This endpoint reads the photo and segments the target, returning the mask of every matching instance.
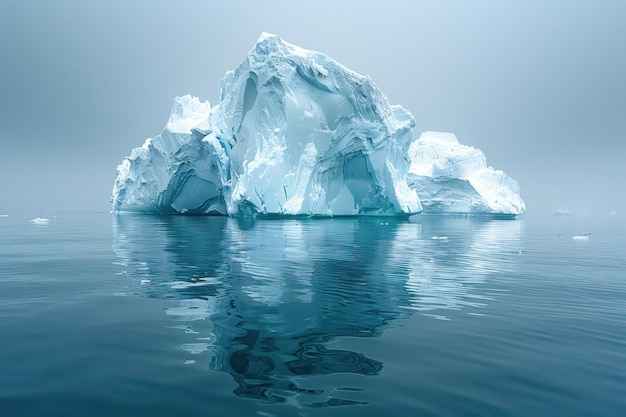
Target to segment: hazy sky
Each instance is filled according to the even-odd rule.
[[[289,42],[327,54],[357,72],[370,75],[392,103],[406,107],[416,118],[415,136],[426,130],[453,131],[462,143],[478,147],[486,154],[488,163],[518,180],[529,211],[552,211],[559,207],[605,214],[614,209],[626,215],[626,17],[626,2],[620,1],[363,1],[170,1],[0,0],[0,213],[23,211],[38,213],[51,210],[107,210],[117,164],[147,137],[156,136],[165,125],[175,96],[190,93],[216,104],[222,75],[242,61],[263,31],[276,33]]]

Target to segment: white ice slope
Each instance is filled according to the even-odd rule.
[[[461,145],[454,134],[438,132],[423,132],[419,139],[412,143],[409,152],[411,163],[408,176],[409,185],[418,192],[425,213],[467,213],[519,215],[525,213],[525,205],[519,193],[518,183],[499,170],[495,170],[487,165],[485,156],[480,150],[470,146]]]

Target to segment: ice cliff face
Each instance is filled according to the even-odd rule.
[[[498,212],[523,213],[523,203],[516,192],[517,184],[501,172],[486,167],[484,155],[478,150],[462,146],[450,137],[428,135],[411,144],[414,122],[413,116],[400,106],[392,106],[370,78],[351,71],[322,53],[305,50],[289,43],[274,35],[263,34],[242,63],[222,80],[220,104],[214,107],[191,96],[177,97],[167,126],[160,135],[148,140],[119,165],[112,195],[112,210],[164,213],[249,215],[409,215],[422,211],[421,198],[426,202],[428,211]]]
[[[525,205],[520,196],[518,183],[503,172],[487,166],[485,155],[478,149],[460,144],[454,134],[438,132],[424,132],[417,141],[412,142],[409,152],[411,163],[408,176],[409,185],[418,192],[425,213],[481,213],[518,215],[525,213]]]
[[[406,185],[405,176],[409,166],[407,154],[411,139],[414,120],[410,113],[399,106],[392,106],[371,80],[347,69],[322,53],[307,51],[285,42],[277,36],[264,35],[241,65],[227,74],[222,83],[221,108],[224,134],[222,138],[230,150],[230,166],[231,182],[227,200],[229,213],[237,213],[245,207],[261,213],[331,215],[349,215],[364,214],[385,215],[417,213],[421,208],[417,194]]]
[[[112,206],[115,211],[132,211],[164,213],[215,214],[226,214],[222,182],[225,153],[212,134],[202,128],[208,120],[210,109],[210,104],[188,95],[176,98],[169,121],[159,136],[146,140],[142,147],[133,149],[131,155],[118,166],[112,196]]]

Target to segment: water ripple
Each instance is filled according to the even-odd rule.
[[[229,373],[238,386],[234,392],[240,396],[313,407],[361,403],[341,396],[341,392],[360,391],[359,387],[330,387],[320,390],[304,390],[299,381],[304,377],[339,374],[378,375],[383,368],[383,363],[360,352],[329,346],[332,341],[345,337],[380,337],[387,328],[417,312],[436,319],[448,319],[446,311],[466,309],[475,314],[498,295],[483,286],[491,275],[511,273],[518,265],[513,255],[519,253],[523,222],[476,221],[434,218],[419,222],[389,220],[382,223],[374,219],[293,220],[245,222],[221,218],[159,217],[125,215],[114,217],[115,251],[133,287],[132,292],[148,297],[180,300],[165,311],[167,315],[185,324],[181,329],[197,339],[177,347],[194,355],[210,355],[210,369]]]

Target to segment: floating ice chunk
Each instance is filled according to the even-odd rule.
[[[30,220],[30,221],[32,224],[41,225],[47,225],[49,224],[49,220],[48,218],[44,218],[39,217],[35,218]]]
[[[194,364],[197,362],[194,360],[187,360],[183,362],[185,363],[183,364],[188,365]]]
[[[587,234],[583,235],[574,235],[572,238],[573,240],[578,241],[585,241],[589,240],[589,235],[585,235]]]
[[[448,237],[444,236],[432,236],[431,239],[434,240],[448,240]]]
[[[558,208],[554,213],[555,216],[572,216],[573,214],[574,213],[570,210],[568,209]]]
[[[0,217],[5,218],[10,216],[7,214],[0,214]]]

